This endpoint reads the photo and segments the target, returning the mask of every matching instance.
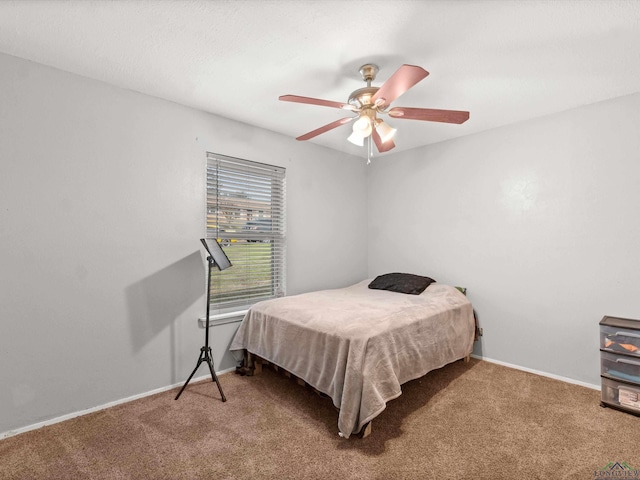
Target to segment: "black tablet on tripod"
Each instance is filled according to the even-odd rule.
[[[215,372],[211,348],[209,344],[210,299],[211,283],[211,275],[214,265],[219,270],[224,270],[232,266],[230,261],[216,239],[199,239],[208,253],[207,259],[208,263],[207,295],[205,344],[200,350],[200,355],[195,368],[175,398],[176,401],[180,396],[203,361],[208,365],[213,381],[217,384],[223,402],[227,402],[224,394],[217,376]]]

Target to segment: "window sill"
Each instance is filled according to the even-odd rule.
[[[232,323],[240,323],[243,319],[248,310],[238,310],[240,311],[229,312],[221,314],[211,315],[209,317],[209,325],[210,327]],[[207,317],[203,316],[198,319],[199,326],[202,328],[206,328],[206,318]]]

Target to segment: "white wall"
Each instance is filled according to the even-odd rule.
[[[485,333],[474,353],[492,359],[599,386],[599,347],[598,322],[605,314],[640,319],[640,93],[387,157],[372,163],[368,177],[369,231],[369,276],[392,271],[404,271],[431,276],[440,282],[466,286]]]
[[[0,57],[0,433],[184,381],[195,365],[205,334],[196,321],[204,313],[205,267],[198,239],[204,234],[205,150],[287,167],[288,206],[288,293],[352,284],[366,276],[366,197],[365,168],[363,160],[167,102],[5,55]],[[213,348],[217,370],[226,368],[220,346],[229,340],[234,325],[212,328],[213,337],[223,336]],[[334,248],[335,236],[325,233],[333,232],[341,238],[340,248]],[[208,374],[203,366],[198,375]]]

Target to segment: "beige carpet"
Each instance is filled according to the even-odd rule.
[[[216,386],[210,381],[190,384],[178,401],[174,401],[176,389],[0,441],[0,479],[369,479],[594,479],[609,462],[620,462],[640,469],[640,418],[599,406],[599,392],[474,359],[469,363],[457,362],[403,386],[403,395],[389,403],[386,410],[373,422],[373,434],[365,439],[339,439],[337,432],[337,414],[330,401],[267,368],[261,376],[248,377],[226,374],[219,377],[228,400],[222,404]]]

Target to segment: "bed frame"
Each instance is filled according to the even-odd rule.
[[[242,365],[236,368],[236,373],[241,375],[248,376],[260,375],[264,366],[270,366],[275,371],[282,374],[288,378],[294,379],[298,385],[310,389],[319,396],[326,399],[331,397],[319,391],[311,385],[306,382],[302,379],[273,363],[245,350]],[[367,438],[372,432],[372,421],[368,421],[355,436],[359,438]],[[461,359],[466,363],[470,363],[470,354]],[[338,408],[334,406],[338,411]]]

